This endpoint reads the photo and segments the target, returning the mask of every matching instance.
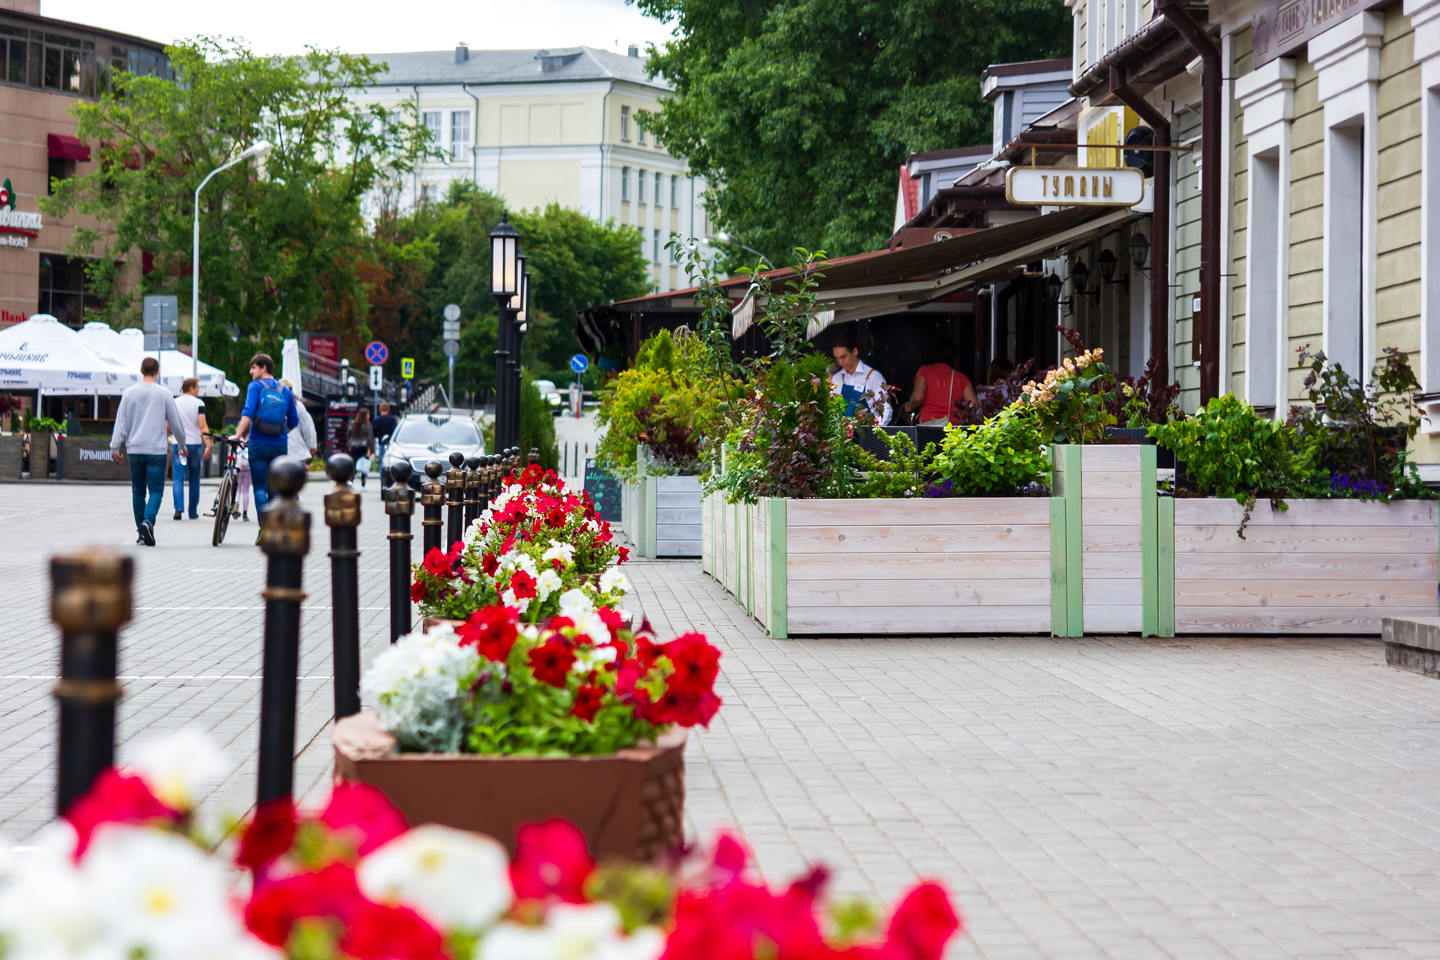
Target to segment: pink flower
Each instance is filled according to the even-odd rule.
[[[584,836],[577,828],[563,820],[555,819],[543,823],[522,825],[516,832],[516,854],[510,865],[511,882],[516,898],[520,900],[558,900],[571,903],[587,903],[583,886],[596,865],[589,853]]]

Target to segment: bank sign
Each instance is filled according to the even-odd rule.
[[[1126,167],[1114,168],[1011,167],[1006,176],[1006,198],[1013,204],[1056,206],[1134,206],[1143,200],[1145,177],[1139,169]]]
[[[15,193],[10,180],[6,178],[0,185],[0,246],[27,248],[30,239],[37,238],[42,226],[42,215],[38,212],[24,212],[16,211]]]

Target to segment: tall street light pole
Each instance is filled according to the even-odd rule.
[[[528,331],[528,312],[530,277],[528,270],[521,270],[521,291],[518,297],[518,308],[513,315],[514,336],[513,373],[513,395],[516,399],[512,425],[513,446],[519,444],[519,408],[522,402],[523,338]]]
[[[755,256],[765,263],[767,267],[771,265],[771,261],[762,253],[754,248],[741,243],[734,235],[723,231],[714,235],[713,238],[707,238],[722,243],[738,247],[743,250]]]
[[[210,171],[195,190],[194,201],[192,267],[192,375],[198,379],[200,315],[199,286],[200,266],[200,233],[199,206],[201,189],[216,175],[250,158],[268,153],[272,147],[269,141],[262,139],[257,141],[232,160]]]
[[[509,421],[509,337],[508,330],[512,325],[509,313],[509,303],[520,291],[519,234],[508,221],[508,213],[502,213],[502,220],[490,234],[492,261],[492,295],[496,298],[498,315],[497,346],[495,353],[495,388],[496,392],[495,447],[497,451],[508,448],[512,443],[507,434]]]
[[[507,369],[506,373],[507,393],[507,446],[519,446],[519,410],[521,403],[519,387],[519,372],[521,365],[521,350],[519,328],[519,315],[522,308],[522,301],[526,271],[526,256],[522,253],[517,256],[517,267],[515,293],[510,299],[507,309],[508,323],[506,328],[507,340]]]

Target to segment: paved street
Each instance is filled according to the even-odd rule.
[[[665,636],[700,629],[722,646],[722,710],[711,728],[690,740],[688,827],[702,838],[724,823],[741,827],[770,879],[785,880],[813,860],[834,866],[838,890],[890,898],[917,876],[941,877],[956,895],[969,927],[952,956],[997,958],[1440,957],[1440,783],[1434,738],[1440,733],[1440,683],[1386,668],[1379,643],[1321,639],[1185,640],[1002,638],[771,641],[693,561],[629,564],[639,607]],[[20,844],[50,815],[57,633],[48,621],[45,558],[58,549],[99,542],[137,552],[137,616],[122,638],[121,757],[137,737],[195,721],[227,743],[235,771],[208,804],[243,804],[252,792],[259,686],[261,555],[250,543],[255,524],[232,526],[233,542],[214,550],[204,521],[172,522],[163,511],[155,550],[132,546],[127,486],[0,485],[0,518],[9,533],[0,573],[8,587],[14,627],[0,655],[0,699],[7,718],[0,736],[0,832]],[[298,783],[312,798],[322,793],[328,768],[329,620],[319,482],[306,492],[317,525],[306,580]],[[362,624],[367,662],[385,640],[383,521],[372,484],[362,529]]]

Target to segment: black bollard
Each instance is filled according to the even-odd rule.
[[[445,475],[445,489],[447,500],[447,531],[445,545],[447,550],[462,538],[464,526],[464,504],[466,476],[463,466],[465,458],[460,451],[452,451],[448,458],[451,468]]]
[[[540,453],[538,447],[531,446],[528,456],[528,465],[535,465],[540,463]]]
[[[51,618],[61,629],[60,679],[53,692],[60,709],[56,812],[63,815],[74,801],[88,792],[96,776],[114,764],[115,714],[121,688],[116,679],[119,628],[131,618],[133,559],[99,549],[51,558]]]
[[[401,460],[391,468],[392,484],[384,493],[386,512],[390,519],[388,539],[390,546],[390,638],[391,644],[411,630],[411,604],[410,593],[411,571],[411,543],[413,539],[411,524],[415,503],[415,491],[408,485],[412,472],[411,463]]]
[[[331,543],[332,607],[335,719],[339,719],[359,712],[360,705],[358,689],[360,678],[358,587],[358,528],[361,518],[361,497],[349,484],[355,473],[355,461],[345,453],[335,453],[327,461],[327,474],[337,487],[325,497],[325,522],[330,528]]]
[[[261,531],[259,544],[267,559],[263,648],[257,805],[292,797],[299,655],[303,560],[310,547],[310,514],[301,508],[298,497],[307,477],[303,464],[283,456],[271,462],[267,480],[274,496],[259,516]]]
[[[443,536],[443,513],[445,490],[441,478],[444,468],[440,462],[433,460],[426,464],[425,473],[428,478],[423,484],[420,500],[423,510],[422,528],[423,538],[423,547],[422,558],[432,549],[442,549],[441,540]]]
[[[467,531],[478,517],[480,512],[480,492],[481,476],[479,470],[485,458],[473,456],[466,461],[467,472],[465,492],[465,504],[464,525]]]

